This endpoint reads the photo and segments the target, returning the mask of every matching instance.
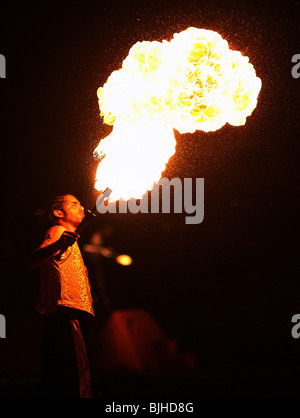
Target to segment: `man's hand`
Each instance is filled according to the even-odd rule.
[[[60,249],[68,248],[68,247],[73,245],[77,240],[80,237],[76,232],[64,231],[58,241],[59,245],[62,248]]]
[[[58,245],[62,246],[61,247],[60,252],[59,250],[58,254],[55,254],[55,258],[58,260],[60,260],[63,253],[71,246],[76,242],[79,237],[79,236],[77,233],[68,231],[64,231],[59,240],[58,241]]]

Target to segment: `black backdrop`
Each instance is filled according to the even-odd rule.
[[[111,132],[100,119],[96,92],[113,70],[118,69],[130,48],[137,41],[170,39],[174,33],[192,26],[218,31],[228,41],[230,46],[248,55],[263,83],[257,107],[244,127],[227,126],[215,132],[177,135],[176,154],[169,160],[164,177],[203,177],[205,182],[205,219],[200,225],[185,225],[184,214],[107,214],[101,216],[81,234],[81,245],[87,242],[94,231],[108,224],[113,232],[106,242],[119,251],[131,254],[135,263],[124,269],[108,260],[102,260],[106,282],[115,310],[139,306],[152,314],[169,337],[178,340],[181,350],[197,355],[197,377],[203,371],[213,373],[212,382],[218,382],[218,372],[242,377],[254,370],[272,380],[274,376],[281,382],[274,388],[263,387],[262,392],[289,395],[299,389],[299,340],[291,337],[291,317],[299,311],[298,238],[298,188],[299,94],[300,80],[292,77],[292,55],[299,53],[299,2],[186,0],[125,2],[114,0],[109,2],[49,3],[25,2],[1,6],[0,51],[6,58],[7,79],[1,79],[2,198],[3,274],[1,278],[0,312],[7,316],[7,338],[1,342],[6,357],[0,361],[13,366],[2,366],[4,376],[24,374],[15,367],[14,350],[6,349],[15,343],[11,328],[17,333],[25,318],[33,318],[37,273],[27,268],[26,259],[41,237],[41,229],[32,213],[54,194],[65,191],[75,194],[87,208],[94,206],[97,195],[93,185],[96,166],[92,153],[100,138]],[[25,363],[32,346],[27,340],[20,361]],[[219,393],[212,383],[211,394]],[[26,369],[27,376],[36,373]]]

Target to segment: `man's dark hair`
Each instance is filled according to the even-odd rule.
[[[56,210],[59,210],[64,211],[63,207],[66,199],[65,199],[68,194],[65,194],[57,196],[50,201],[47,207],[45,212],[46,218],[47,223],[52,226],[57,224],[58,222],[58,218],[52,213]]]
[[[45,205],[43,209],[37,209],[34,213],[37,219],[43,227],[48,229],[52,226],[57,225],[58,221],[58,218],[52,213],[56,210],[64,210],[63,208],[66,196],[70,195],[70,193],[64,193],[66,194],[62,194],[58,195],[51,199],[49,203]]]

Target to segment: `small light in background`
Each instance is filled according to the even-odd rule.
[[[127,266],[132,264],[132,260],[130,256],[126,255],[120,255],[116,257],[116,262],[124,266]]]

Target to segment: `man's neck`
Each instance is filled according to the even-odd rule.
[[[59,225],[63,226],[67,231],[74,232],[76,231],[77,226],[74,225],[68,222],[63,221],[65,220],[60,219],[59,221]]]

